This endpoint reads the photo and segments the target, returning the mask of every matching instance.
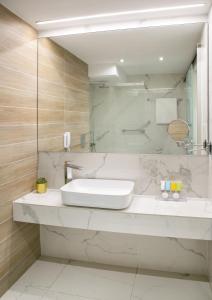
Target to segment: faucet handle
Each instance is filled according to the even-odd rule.
[[[65,161],[65,167],[69,167],[76,170],[81,170],[84,169],[80,166],[73,164],[69,161]]]

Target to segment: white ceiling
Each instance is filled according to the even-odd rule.
[[[106,63],[112,63],[117,64],[122,57],[126,60],[122,67],[127,74],[152,73],[184,73],[194,57],[197,43],[199,42],[203,24],[196,24],[162,27],[144,28],[140,29],[108,32],[95,33],[82,35],[54,37],[53,40],[89,64]],[[98,14],[150,8],[181,5],[199,3],[206,3],[206,6],[196,9],[182,10],[173,12],[153,13],[144,16],[144,18],[165,18],[170,17],[207,15],[212,0],[125,0],[68,0],[0,0],[0,3],[4,5],[27,22],[38,29],[49,29],[49,25],[39,27],[34,23],[39,20],[47,20]],[[164,55],[164,62],[160,63],[157,58]]]
[[[200,38],[202,28],[203,24],[191,24],[187,25],[183,25],[163,27],[146,28],[133,30],[116,31],[100,33],[96,33],[81,35],[54,37],[53,40],[89,64],[119,64],[128,75],[152,73],[184,73],[188,68],[195,55],[196,48]],[[162,63],[157,59],[161,56],[165,57]],[[124,64],[119,63],[120,58],[124,58]]]
[[[45,20],[58,19],[68,17],[73,17],[97,14],[102,13],[107,13],[131,10],[136,10],[150,8],[181,5],[199,3],[205,3],[206,6],[196,9],[191,9],[183,11],[181,10],[177,12],[164,12],[148,14],[147,18],[161,17],[161,18],[174,16],[191,15],[196,15],[207,14],[209,10],[209,6],[211,5],[211,0],[0,0],[0,3],[4,5],[8,8],[33,26],[39,28],[35,23],[37,20]]]

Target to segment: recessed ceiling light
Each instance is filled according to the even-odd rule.
[[[124,59],[120,59],[120,63],[124,63]]]
[[[164,61],[164,57],[160,56],[162,57],[159,57],[159,61],[162,61],[160,62]]]
[[[38,21],[35,23],[39,25],[46,24],[51,24],[55,23],[68,22],[84,20],[95,19],[112,17],[117,16],[125,16],[129,15],[145,13],[160,12],[177,10],[181,10],[193,8],[197,8],[205,6],[205,4],[203,3],[199,3],[197,4],[193,4],[174,6],[164,7],[145,9],[139,10],[125,11],[112,13],[98,14],[94,15],[82,16],[70,18],[65,18],[53,20],[39,21]]]

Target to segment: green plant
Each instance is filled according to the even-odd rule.
[[[41,177],[36,180],[36,184],[43,184],[47,183],[47,182],[46,178]]]

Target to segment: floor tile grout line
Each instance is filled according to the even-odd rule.
[[[136,269],[136,271],[134,275],[134,279],[131,292],[130,299],[128,300],[132,300],[133,298],[134,290],[136,282],[136,278],[139,271],[139,266],[137,266]]]
[[[51,288],[54,284],[59,278],[63,272],[64,270],[64,269],[68,266],[64,264],[64,265],[61,270],[56,277],[54,281],[53,279],[53,282],[49,285],[48,290],[52,289]]]
[[[93,293],[88,297],[84,295],[77,294],[78,290],[76,291],[71,289],[64,293],[63,290],[51,289],[55,282],[62,276],[62,279],[64,279],[62,275],[65,269],[71,266],[68,264],[63,264],[60,269],[56,272],[55,277],[45,286],[39,286],[40,279],[38,282],[34,275],[30,273],[32,276],[31,280],[28,283],[27,280],[24,284],[24,280],[20,286],[23,286],[23,290],[20,291],[20,295],[15,295],[16,300],[21,299],[18,297],[26,297],[29,293],[28,288],[32,288],[36,291],[42,292],[41,299],[48,299],[48,293],[52,294],[53,297],[57,297],[57,295],[62,297],[63,300],[63,295],[69,297],[75,297],[84,300],[100,300],[105,299],[102,293],[100,297],[96,298]],[[139,278],[142,274],[140,273],[142,269],[138,264],[132,274],[128,291],[126,299],[131,300],[137,300],[145,298],[146,292],[140,296],[135,293],[135,289],[141,286],[141,291],[144,287],[145,292],[145,272],[144,274],[144,278]],[[154,290],[156,296],[157,292],[157,282],[153,281],[153,287],[151,283],[150,288]],[[42,268],[35,270],[37,275],[41,272]],[[141,280],[139,286],[137,279]],[[151,275],[148,279],[151,281]],[[207,299],[201,297],[198,299]],[[155,277],[161,278],[160,275]],[[49,262],[48,264],[50,265],[53,263]],[[44,265],[45,269],[48,266]],[[162,278],[165,282],[166,279]],[[166,281],[164,284],[166,285]]]

